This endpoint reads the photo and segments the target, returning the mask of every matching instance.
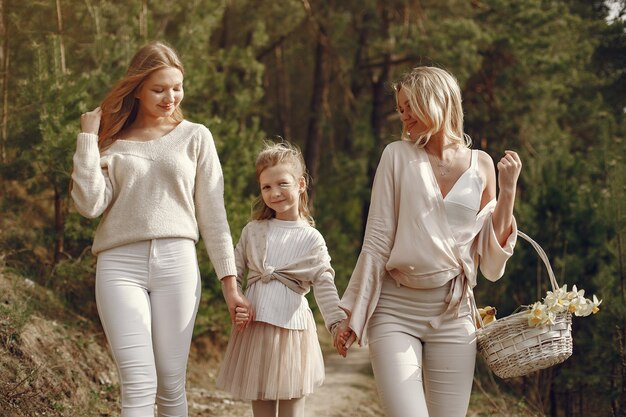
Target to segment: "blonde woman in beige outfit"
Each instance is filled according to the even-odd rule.
[[[369,344],[370,355],[381,402],[388,417],[461,417],[466,415],[472,384],[475,361],[475,327],[470,307],[470,299],[479,268],[487,279],[494,281],[501,277],[507,260],[511,256],[518,235],[513,212],[517,180],[521,170],[521,161],[515,152],[507,151],[497,165],[499,193],[496,201],[496,175],[492,160],[485,152],[470,149],[469,138],[464,134],[460,89],[454,77],[443,69],[419,66],[406,75],[396,86],[396,99],[403,126],[403,140],[392,143],[384,150],[375,176],[363,247],[350,281],[340,304],[349,317],[341,324],[334,343],[341,354],[356,339],[362,345]]]

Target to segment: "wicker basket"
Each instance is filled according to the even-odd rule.
[[[571,331],[571,312],[558,313],[554,325],[532,327],[528,325],[527,310],[497,320],[486,326],[482,326],[476,331],[477,343],[477,348],[491,370],[501,378],[508,378],[525,375],[561,363],[571,356],[573,347]],[[518,232],[519,236],[531,243],[546,266],[552,287],[555,292],[558,288],[557,282],[545,252],[536,242],[522,232]]]

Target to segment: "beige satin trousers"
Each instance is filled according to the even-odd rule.
[[[450,288],[450,284],[435,289],[419,290],[397,285],[393,279],[386,277],[382,287],[381,297],[368,325],[370,357],[381,403],[388,417],[466,417],[473,380],[476,353],[475,328],[471,317],[469,299],[462,300],[458,319],[451,314],[445,318],[438,328],[434,329],[429,322],[448,308],[445,300]]]

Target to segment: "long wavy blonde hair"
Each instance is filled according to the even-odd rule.
[[[460,88],[455,77],[445,70],[435,67],[422,66],[414,68],[403,76],[394,86],[397,102],[398,94],[401,90],[405,93],[414,114],[421,121],[425,127],[416,137],[409,137],[406,131],[402,131],[402,138],[415,142],[416,146],[422,147],[426,145],[432,136],[440,132],[451,141],[467,147],[471,147],[471,138],[464,131],[463,122],[464,118]]]
[[[134,96],[149,76],[155,71],[165,68],[178,68],[184,75],[184,68],[175,51],[163,42],[155,41],[144,46],[137,51],[131,60],[125,76],[117,82],[101,104],[102,114],[100,126],[98,143],[101,150],[110,146],[116,139],[118,133],[132,124],[137,116],[138,107],[138,99]],[[181,109],[177,107],[172,116],[173,121],[179,122],[183,120],[183,115]]]
[[[257,182],[259,182],[261,173],[267,168],[283,163],[290,165],[293,169],[292,174],[297,182],[302,177],[305,182],[305,190],[300,194],[298,208],[300,217],[308,222],[312,226],[316,225],[308,206],[308,195],[307,190],[309,182],[304,160],[301,151],[294,145],[285,142],[281,143],[275,143],[267,141],[257,157],[255,165]],[[275,218],[276,214],[274,210],[267,206],[260,195],[256,201],[253,211],[252,218],[256,220],[265,220]]]

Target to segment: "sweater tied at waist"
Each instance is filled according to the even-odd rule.
[[[306,294],[309,290],[309,288],[303,288],[299,280],[290,277],[290,275],[287,271],[283,271],[272,266],[268,266],[262,271],[249,270],[248,279],[248,286],[260,280],[263,283],[267,283],[272,280],[276,280],[282,283],[290,289],[295,292],[302,295]]]

